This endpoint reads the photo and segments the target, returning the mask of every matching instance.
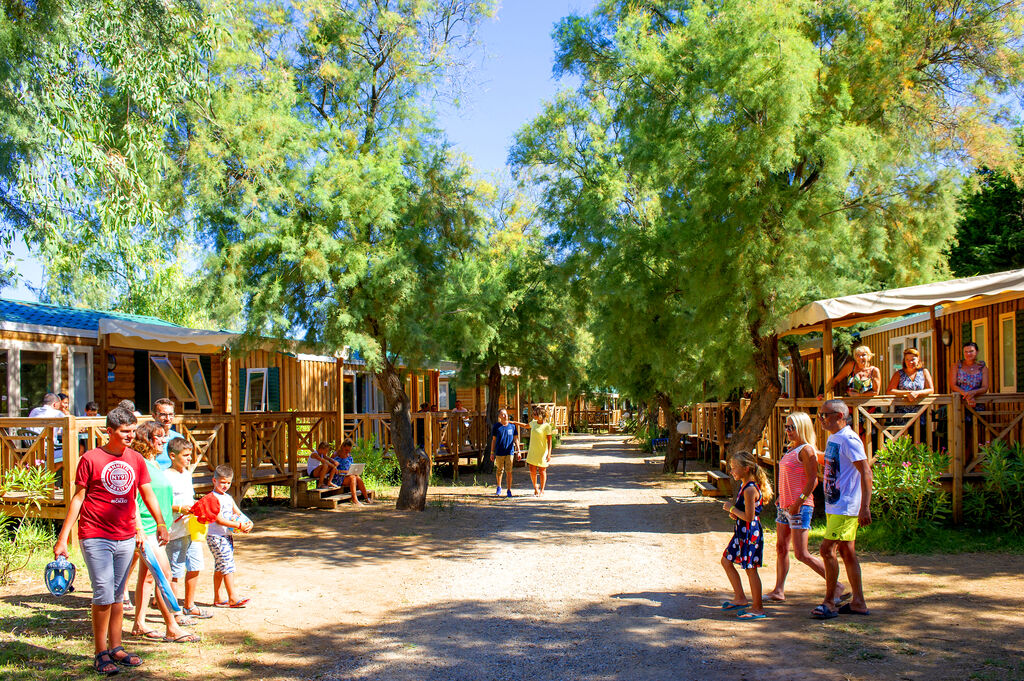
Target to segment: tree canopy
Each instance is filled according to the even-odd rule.
[[[758,389],[736,448],[752,447],[779,391],[776,325],[785,314],[812,299],[923,281],[946,274],[942,254],[953,233],[956,187],[965,158],[1005,163],[1013,154],[996,96],[1021,85],[1021,18],[1012,6],[994,2],[923,3],[892,2],[632,2],[607,0],[591,16],[566,18],[556,30],[559,69],[580,79],[580,87],[558,99],[520,135],[516,161],[541,173],[546,207],[565,246],[585,255],[596,270],[639,237],[656,235],[672,264],[664,269],[669,285],[653,280],[636,294],[653,298],[659,289],[679,292],[679,307],[690,312],[675,347],[699,350],[701,358],[687,373],[690,385],[739,386],[752,372]]]

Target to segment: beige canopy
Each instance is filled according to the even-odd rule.
[[[1024,269],[1009,271],[907,287],[872,292],[816,301],[806,305],[790,315],[778,328],[780,335],[822,331],[825,323],[830,321],[833,326],[842,326],[916,312],[926,312],[934,310],[935,306],[961,302],[980,297],[989,297],[1010,292],[1024,292]]]
[[[182,327],[144,323],[115,319],[100,319],[98,329],[100,335],[108,335],[111,346],[136,348],[143,350],[159,350],[176,352],[214,354],[223,350],[238,335],[225,332],[193,329]]]

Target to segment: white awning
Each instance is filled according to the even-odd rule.
[[[834,326],[843,326],[916,312],[926,312],[938,305],[963,302],[974,298],[995,296],[1010,292],[1024,292],[1024,269],[1010,271],[901,288],[879,291],[817,301],[806,305],[790,315],[778,328],[779,334],[805,333],[822,330],[824,321],[831,320]]]
[[[174,352],[199,353],[211,354],[221,352],[237,335],[225,332],[194,329],[113,319],[100,319],[98,329],[100,335],[107,335],[112,346],[151,350],[164,350]]]

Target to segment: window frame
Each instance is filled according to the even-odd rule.
[[[988,318],[971,319],[971,340],[979,346],[977,361],[985,361],[987,364],[991,337],[988,333],[987,324]],[[979,343],[977,331],[980,327],[983,330],[984,340]]]
[[[269,383],[269,370],[265,367],[261,368],[247,368],[245,378],[246,381],[245,390],[241,411],[248,413],[256,413],[269,411],[269,395],[268,391]],[[257,375],[263,376],[261,408],[257,409],[249,409],[250,399],[250,393],[252,386],[252,378]]]
[[[998,328],[1000,340],[1000,347],[998,367],[999,393],[1015,393],[1020,380],[1017,374],[1016,339],[1016,311],[1011,311],[998,316]],[[1013,371],[1014,381],[1012,385],[1004,384],[1004,371],[1009,359],[1004,351],[1004,324],[1007,320],[1011,323],[1010,346],[1012,353],[1012,360],[1009,364]],[[991,369],[990,371],[990,384],[992,380]]]
[[[152,387],[152,370],[155,368],[159,377],[164,384],[165,392],[172,393],[182,404],[182,412],[197,411],[195,407],[190,407],[189,404],[193,405],[197,404],[196,398],[189,388],[184,379],[174,368],[167,353],[151,352],[148,354],[150,371],[150,383]],[[180,384],[177,388],[167,377],[174,379]],[[154,403],[157,398],[153,396],[151,387],[150,401]],[[157,360],[163,360],[168,365],[164,368]],[[166,394],[162,397],[171,397],[171,394]],[[182,389],[186,392],[182,393],[178,388]]]
[[[213,409],[212,391],[210,390],[209,379],[205,375],[199,355],[191,354],[182,354],[182,368],[183,380],[187,377],[188,382],[191,386],[196,405],[200,409]],[[205,394],[206,404],[200,399],[200,392],[197,388],[191,369],[188,362],[193,362],[198,371],[202,384],[202,390]]]

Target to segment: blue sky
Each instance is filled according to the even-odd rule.
[[[495,17],[484,24],[479,33],[482,50],[459,109],[455,110],[448,106],[439,107],[440,123],[454,146],[468,155],[480,173],[486,175],[500,171],[505,166],[509,147],[516,131],[540,112],[543,106],[565,83],[559,84],[552,75],[554,45],[551,34],[556,22],[566,15],[587,13],[597,5],[597,0],[504,0]],[[41,281],[41,268],[19,241],[15,249],[19,270],[28,283],[38,286]],[[6,298],[36,300],[36,296],[23,284],[0,292]]]

